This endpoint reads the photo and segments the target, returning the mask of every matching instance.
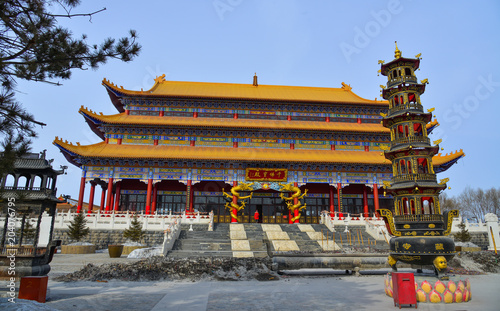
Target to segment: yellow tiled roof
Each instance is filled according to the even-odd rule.
[[[222,83],[191,82],[179,81],[166,81],[163,76],[155,78],[155,83],[151,89],[146,91],[139,91],[127,90],[112,83],[108,80],[104,79],[102,83],[106,86],[116,91],[125,95],[146,96],[165,96],[191,98],[234,99],[272,101],[307,102],[351,103],[374,105],[388,105],[388,101],[371,100],[362,98],[351,91],[351,87],[342,82],[343,88],[309,87],[270,85],[262,85],[254,86],[250,84]]]
[[[389,133],[388,129],[383,127],[380,123],[365,123],[327,122],[294,121],[276,120],[235,119],[229,118],[203,118],[181,117],[169,117],[149,116],[127,115],[123,113],[112,115],[99,115],[83,107],[78,111],[107,124],[140,125],[163,126],[191,126],[206,127],[229,128],[283,129],[306,130],[331,131],[366,132],[371,133],[375,132],[380,133]]]
[[[209,147],[136,145],[127,145],[107,144],[103,142],[91,145],[81,146],[65,142],[57,138],[53,143],[70,152],[85,158],[99,157],[104,158],[127,159],[153,159],[176,160],[195,160],[222,161],[226,160],[239,161],[280,162],[300,162],[323,163],[352,163],[380,165],[389,165],[392,163],[384,157],[380,151],[372,151],[368,152],[362,151],[305,150],[299,149],[292,150],[286,149],[244,148]],[[438,166],[465,155],[461,149],[459,152],[443,156],[439,155],[433,157],[433,165]]]

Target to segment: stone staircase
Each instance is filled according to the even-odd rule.
[[[181,225],[181,232],[172,249],[167,255],[167,257],[179,258],[192,257],[232,257],[233,255],[231,248],[231,241],[229,237],[229,224],[215,224],[214,231],[207,231],[207,225],[193,225],[193,231],[189,231],[190,225]]]
[[[189,225],[182,225],[180,236],[167,256],[178,258],[203,256],[218,257],[266,257],[271,253],[287,252],[294,251],[308,253],[339,250],[343,247],[388,249],[387,243],[379,241],[375,243],[373,238],[365,231],[364,226],[356,227],[351,225],[347,233],[343,227],[336,228],[336,232],[331,232],[325,225],[315,224],[255,224],[241,223],[235,224],[219,223],[214,225],[214,231],[208,231],[205,225],[193,225],[193,231],[189,231]]]

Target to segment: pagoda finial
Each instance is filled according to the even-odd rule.
[[[253,86],[258,86],[258,84],[256,72],[255,73],[253,79]]]
[[[397,45],[397,41],[395,41],[396,48],[395,53],[395,57],[396,59],[401,58],[402,53],[401,52],[398,48]]]

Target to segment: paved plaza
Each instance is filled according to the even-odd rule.
[[[292,275],[277,281],[255,281],[223,282],[219,281],[179,282],[124,282],[120,281],[98,282],[78,282],[66,283],[49,280],[49,299],[42,310],[132,310],[260,310],[396,310],[391,299],[384,294],[383,274],[356,277],[345,275],[316,276]],[[461,304],[419,304],[417,309],[434,311],[449,310],[497,310],[500,303],[500,274],[470,276],[472,287],[472,301]],[[105,254],[79,255],[69,255],[55,254],[50,276],[59,275],[76,270],[88,263],[101,264],[105,262],[132,262],[126,258],[111,259]],[[17,310],[2,299],[0,309]],[[21,310],[37,310],[32,306]]]

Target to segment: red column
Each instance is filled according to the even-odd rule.
[[[115,197],[115,193],[114,191],[111,195],[110,207],[110,211],[112,211],[114,207]]]
[[[155,146],[158,145],[158,139],[154,139],[154,144]]]
[[[361,121],[361,118],[357,118],[357,123],[359,124],[363,123]]]
[[[233,116],[234,119],[238,119],[238,113],[234,113]]]
[[[80,213],[82,208],[83,203],[83,199],[85,186],[85,177],[82,177],[81,180],[79,196],[77,208],[77,213]]]
[[[148,215],[150,214],[151,199],[152,189],[152,179],[148,179],[147,194],[146,201],[145,214]]]
[[[125,111],[126,116],[127,114],[128,116],[130,112],[127,108]]]
[[[329,185],[329,196],[330,212],[333,213],[334,211],[334,199],[333,186]]]
[[[238,143],[239,142],[235,141],[233,143],[233,148],[238,148]]]
[[[294,217],[300,216],[299,215],[299,211],[297,208],[294,212]],[[294,205],[298,204],[298,199],[296,196],[293,201],[295,203],[293,203]],[[298,187],[298,183],[296,182],[294,182],[294,187]],[[294,223],[299,223],[300,221],[300,219],[296,219]]]
[[[95,189],[96,183],[93,181],[90,182],[91,186],[91,189],[89,199],[88,210],[88,214],[92,213],[94,197],[95,193]]]
[[[154,214],[156,210],[157,200],[157,193],[158,183],[156,183],[153,188],[153,193],[152,210],[152,214]]]
[[[119,210],[119,204],[121,192],[121,181],[119,181],[116,185],[114,205],[114,210],[117,211]]]
[[[338,211],[340,215],[341,212],[341,201],[342,203],[341,194],[341,183],[337,183],[337,191],[338,207]]]
[[[330,118],[328,115],[325,119],[326,122],[330,122]]]
[[[377,211],[379,208],[379,201],[378,190],[378,186],[375,182],[373,185],[374,204],[375,211]]]
[[[193,112],[193,118],[197,118],[198,116],[198,112]]]
[[[105,143],[108,144],[109,143],[109,139],[107,136],[105,139]]]
[[[101,186],[102,190],[100,206],[100,210],[101,212],[104,211],[105,206],[106,190],[105,188]]]
[[[331,146],[331,150],[334,151],[335,151],[335,145],[332,144]]]
[[[195,140],[190,140],[190,146],[194,147],[195,145]]]
[[[364,217],[368,217],[368,203],[367,194],[367,190],[365,185],[363,185],[363,199],[364,213]]]
[[[293,150],[294,150],[294,143],[290,143],[290,149]]]
[[[287,117],[287,121],[291,121],[292,119],[291,115],[288,115]]]
[[[113,182],[113,178],[109,178],[108,183],[107,195],[106,206],[105,211],[108,212],[110,211],[112,207],[111,206],[111,198],[113,194],[112,193]]]
[[[192,214],[194,211],[193,200],[193,196],[194,190],[192,186],[192,182],[191,180],[191,185],[189,195],[189,209]]]
[[[365,152],[369,152],[369,146],[364,146]]]
[[[160,111],[159,114],[160,117],[163,117],[164,115],[164,111]]]
[[[122,138],[118,138],[117,140],[117,144],[120,145],[122,144]]]
[[[188,180],[187,182],[186,191],[186,204],[185,208],[186,214],[190,213],[192,211],[191,196],[192,180]]]
[[[237,211],[235,210],[231,210],[232,215],[235,217],[237,217]],[[233,196],[233,203],[235,204],[239,203],[237,201],[237,197],[235,196]],[[231,217],[231,221],[232,223],[236,223],[238,222],[236,218]],[[238,183],[237,181],[233,181],[233,187],[235,187],[239,184]]]

